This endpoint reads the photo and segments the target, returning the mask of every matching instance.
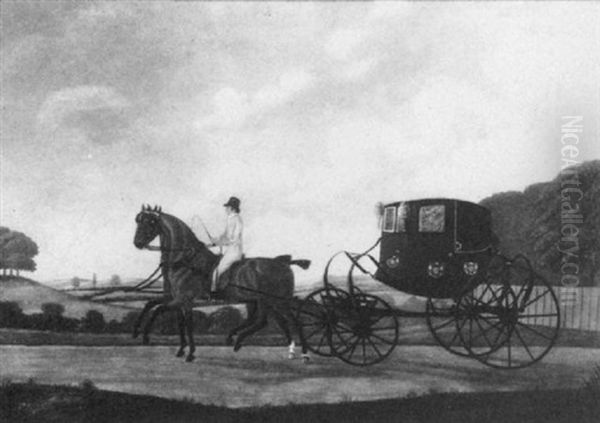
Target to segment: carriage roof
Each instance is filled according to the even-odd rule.
[[[383,235],[390,234],[406,234],[406,235],[422,233],[456,236],[456,232],[467,232],[468,237],[480,237],[483,233],[489,234],[491,230],[491,211],[485,207],[475,203],[462,200],[446,198],[429,198],[404,201],[393,202],[384,205],[382,228]]]

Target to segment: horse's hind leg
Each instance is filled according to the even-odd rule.
[[[247,316],[245,320],[238,326],[230,330],[226,339],[226,345],[233,345],[233,337],[238,333],[244,329],[251,326],[255,322],[256,316],[256,311],[257,309],[256,302],[248,302],[247,305]]]
[[[178,327],[180,339],[180,346],[176,354],[176,357],[182,357],[185,352],[186,343],[185,320],[185,316],[182,309],[179,309],[177,312]]]
[[[189,309],[183,309],[182,311],[184,315],[184,319],[185,321],[188,338],[189,349],[188,354],[186,358],[186,362],[192,362],[195,358],[194,354],[195,350],[195,344],[193,334],[193,313],[191,308]]]
[[[282,313],[274,308],[272,308],[272,314],[275,321],[280,328],[283,332],[286,338],[287,344],[289,347],[288,356],[289,360],[295,358],[295,344],[290,331],[288,318]]]
[[[238,351],[242,347],[242,343],[244,339],[250,335],[255,333],[267,325],[267,309],[265,305],[262,301],[258,300],[256,303],[256,313],[254,321],[246,328],[243,330],[241,330],[236,340],[234,347],[234,351]]]
[[[139,334],[139,330],[144,317],[152,308],[164,302],[164,299],[159,299],[157,300],[151,300],[146,303],[142,311],[138,316],[134,324],[133,331],[133,338],[137,338]]]

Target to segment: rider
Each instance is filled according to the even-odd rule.
[[[235,262],[243,258],[242,234],[243,228],[243,223],[240,214],[240,200],[232,196],[224,205],[227,215],[226,226],[222,235],[216,239],[211,237],[212,245],[217,245],[223,248],[223,255],[217,267],[213,272],[212,276],[211,291],[211,296],[217,297],[218,293],[218,288],[217,283],[220,276]]]

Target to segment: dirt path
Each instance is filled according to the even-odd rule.
[[[578,387],[594,366],[600,364],[600,349],[568,348],[556,348],[541,362],[532,367],[514,371],[502,371],[489,368],[473,360],[452,356],[439,347],[398,347],[384,363],[366,368],[356,368],[334,359],[316,357],[306,366],[299,360],[286,360],[286,348],[264,347],[248,347],[235,354],[227,347],[200,347],[197,352],[197,360],[190,364],[174,357],[175,347],[156,346],[142,347],[0,346],[0,378],[18,381],[34,378],[38,383],[78,384],[87,378],[103,389],[181,399],[188,398],[202,403],[234,407],[272,404],[336,402],[343,400],[364,400],[401,397],[429,392],[501,391],[538,388],[551,389]]]

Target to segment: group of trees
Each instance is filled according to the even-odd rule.
[[[566,271],[576,274],[582,286],[597,284],[600,277],[600,162],[596,160],[580,164],[564,170],[552,181],[529,186],[522,192],[507,192],[496,194],[481,201],[482,204],[491,210],[494,230],[500,241],[500,250],[506,255],[513,256],[519,253],[526,255],[535,267],[555,284]]]
[[[69,318],[64,316],[65,309],[62,304],[54,303],[48,303],[42,304],[42,313],[24,314],[17,302],[0,302],[0,327],[56,331],[63,332],[112,333],[131,333],[134,323],[139,315],[139,311],[133,311],[129,313],[120,321],[112,320],[107,322],[101,312],[90,309],[82,319]],[[195,333],[200,334],[224,334],[242,322],[242,316],[239,310],[233,307],[224,307],[209,315],[198,311],[194,311]],[[157,318],[153,326],[153,332],[161,334],[178,334],[177,319],[175,313],[165,313]]]
[[[38,246],[31,238],[20,232],[10,230],[9,228],[0,226],[0,266],[3,276],[16,274],[17,276],[21,270],[28,271],[36,271],[36,264],[33,259],[38,253]]]

